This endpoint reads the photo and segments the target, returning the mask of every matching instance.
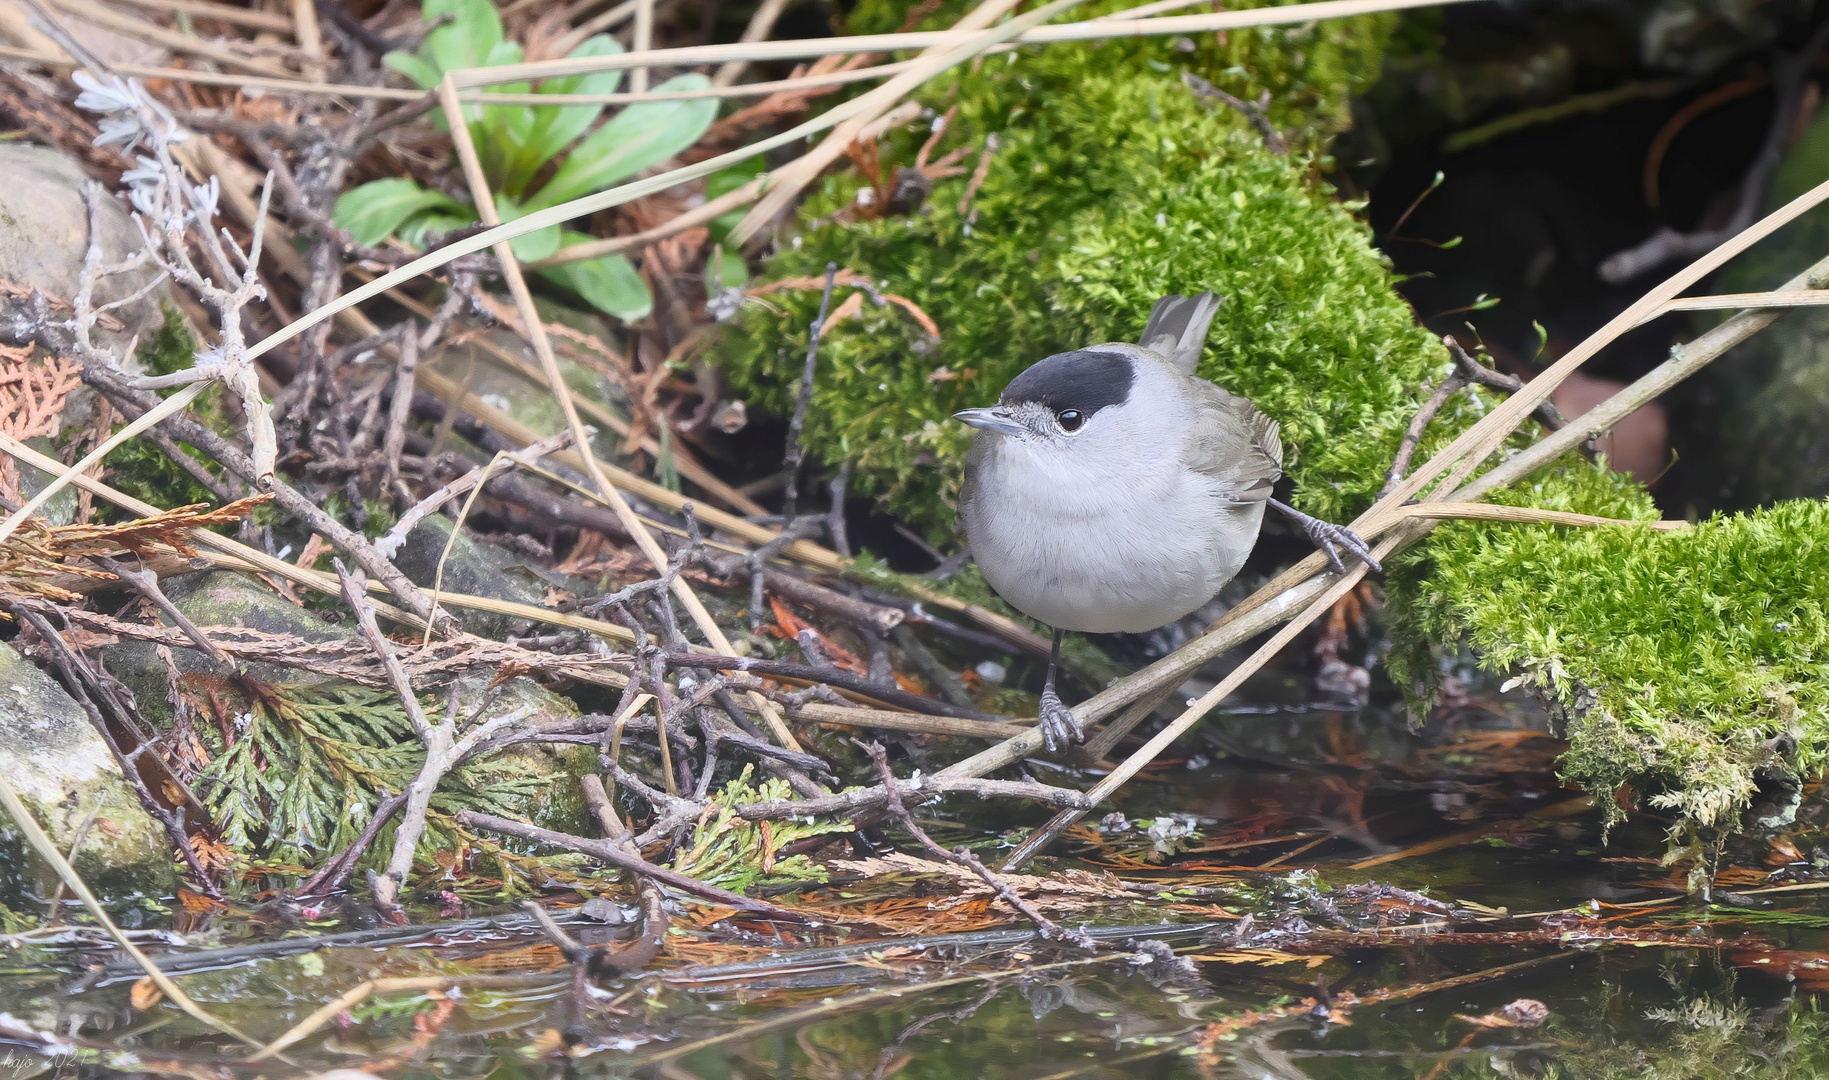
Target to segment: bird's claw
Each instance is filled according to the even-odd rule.
[[[1364,561],[1369,568],[1375,571],[1382,571],[1382,567],[1374,557],[1367,542],[1350,528],[1326,522],[1305,514],[1275,499],[1270,499],[1270,505],[1296,522],[1306,535],[1327,557],[1335,574],[1345,574],[1346,568],[1340,553],[1342,549]]]
[[[1038,719],[1046,750],[1051,753],[1057,753],[1084,742],[1085,734],[1072,712],[1060,699],[1053,686],[1049,684],[1042,692],[1039,704]]]
[[[1374,571],[1382,571],[1382,567],[1374,557],[1368,543],[1353,530],[1347,527],[1309,518],[1303,524],[1304,529],[1311,540],[1327,557],[1335,573],[1345,574],[1345,566],[1340,553],[1340,548],[1362,560]]]

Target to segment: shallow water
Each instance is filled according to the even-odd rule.
[[[1733,842],[1709,904],[1682,897],[1682,867],[1664,868],[1661,824],[1643,813],[1602,843],[1600,816],[1549,774],[1557,743],[1532,733],[1542,720],[1521,703],[1488,695],[1414,732],[1389,712],[1344,713],[1262,706],[1222,716],[1192,758],[1160,765],[1126,790],[1121,809],[1134,820],[1182,814],[1197,828],[1167,866],[1152,864],[1144,832],[1073,832],[1037,870],[1087,869],[1198,892],[1042,903],[1064,925],[1092,924],[1125,949],[1098,955],[1044,941],[1000,909],[956,907],[951,885],[841,873],[828,887],[777,899],[888,920],[848,931],[771,926],[683,907],[667,959],[644,972],[577,988],[560,953],[513,909],[415,912],[423,927],[381,928],[357,906],[149,912],[141,926],[178,930],[186,944],[148,945],[197,1003],[262,1043],[367,980],[468,976],[452,994],[395,984],[345,1006],[276,1060],[249,1064],[250,1051],[163,1003],[136,1009],[137,967],[107,945],[15,942],[0,962],[0,1076],[104,1075],[289,1076],[342,1067],[400,1076],[629,1076],[663,1078],[844,1078],[1644,1076],[1795,1076],[1829,1070],[1829,1044],[1815,994],[1829,986],[1829,912],[1806,867],[1767,883],[1782,853],[1818,844],[1823,805],[1806,799],[1796,826]],[[944,842],[973,841],[989,860],[1013,838],[980,825],[933,828]],[[1422,891],[1459,909],[1450,917],[1413,912],[1401,892],[1353,893],[1359,882]],[[1521,998],[1541,1002],[1549,1017],[1540,1027],[1493,1026],[1488,1017]],[[1192,959],[1192,972],[1141,962],[1134,943],[1151,937]],[[587,943],[619,932],[560,912]],[[925,810],[924,819],[972,820],[972,806]],[[67,1039],[53,1053],[33,1031]],[[930,934],[896,939],[887,925]]]

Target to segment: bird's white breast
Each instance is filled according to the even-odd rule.
[[[1222,494],[1214,481],[1171,460],[1119,463],[1040,456],[1021,442],[993,435],[973,475],[971,496],[962,504],[961,516],[973,554],[988,583],[1009,603],[1033,618],[1065,630],[1096,633],[1149,631],[1193,612],[1236,575],[1254,545],[1263,514],[1263,503],[1238,504]]]

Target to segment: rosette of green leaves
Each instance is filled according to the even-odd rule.
[[[697,141],[716,117],[716,98],[636,102],[592,129],[605,107],[593,104],[538,106],[466,104],[464,115],[501,219],[507,221],[599,191],[674,156]],[[363,245],[377,245],[393,235],[412,247],[423,247],[427,237],[477,223],[475,206],[408,178],[386,178],[361,185],[340,196],[333,211],[336,223]],[[435,89],[447,71],[514,64],[523,61],[522,46],[505,38],[500,17],[491,0],[425,0],[421,18],[437,23],[416,54],[389,53],[384,62],[425,90]],[[645,317],[652,308],[652,294],[625,256],[609,255],[538,270],[543,279],[575,294],[607,314],[627,321]],[[606,94],[615,92],[622,73],[613,71],[490,87],[495,93]],[[592,237],[554,225],[513,240],[516,257],[533,263]],[[615,38],[597,34],[574,48],[571,57],[605,56],[623,51]],[[657,85],[655,93],[704,89],[710,85],[706,76],[688,73]],[[444,127],[443,113],[434,113],[434,124]]]

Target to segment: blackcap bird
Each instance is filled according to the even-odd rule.
[[[995,406],[960,411],[954,417],[979,430],[969,454],[958,519],[987,584],[1018,610],[1054,628],[1051,657],[1039,710],[1045,745],[1054,752],[1085,736],[1054,688],[1062,632],[1145,632],[1182,618],[1206,603],[1238,573],[1255,544],[1267,504],[1292,517],[1342,572],[1342,549],[1378,568],[1363,540],[1350,530],[1309,517],[1270,497],[1283,463],[1278,424],[1245,400],[1194,374],[1219,301],[1210,291],[1191,298],[1170,295],[1156,303],[1139,344],[1109,343],[1049,356],[1011,380]]]

